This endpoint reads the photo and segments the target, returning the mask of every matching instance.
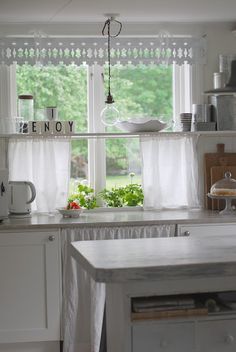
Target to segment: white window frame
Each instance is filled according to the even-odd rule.
[[[181,112],[192,112],[192,103],[203,103],[203,96],[201,92],[203,91],[203,66],[199,64],[197,65],[193,65],[185,64],[180,66],[173,64],[173,121],[177,120]],[[100,65],[96,64],[88,67],[87,77],[88,131],[88,133],[101,133],[105,132],[105,126],[101,123],[100,113],[104,107],[104,68]],[[94,189],[96,194],[106,187],[106,152],[105,139],[96,138],[88,139],[88,175],[89,183]],[[16,65],[12,65],[12,84],[16,87],[16,81],[14,73],[16,70]],[[13,103],[16,112],[16,96]]]
[[[88,133],[94,133],[105,132],[105,127],[102,123],[100,116],[100,112],[101,112],[104,106],[104,95],[103,72],[103,67],[99,65],[88,66],[87,89],[88,119]],[[105,139],[94,138],[88,140],[88,175],[89,183],[94,190],[96,194],[100,191],[105,188],[106,180],[106,166],[105,143]]]

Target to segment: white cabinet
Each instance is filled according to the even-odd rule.
[[[236,237],[236,224],[234,223],[230,224],[218,223],[211,224],[207,223],[209,224],[196,224],[178,225],[178,235],[180,236],[184,236],[189,237],[187,236],[192,236],[197,237],[195,236],[214,235],[235,235]]]
[[[236,320],[234,319],[230,320],[223,319],[221,320],[201,322],[197,323],[196,328],[196,337],[197,351],[202,352],[236,352]]]
[[[60,311],[61,291],[59,237],[59,233],[56,231],[51,231],[17,232],[0,232],[0,343],[32,342],[39,341],[60,341]]]
[[[187,352],[194,351],[194,323],[152,323],[141,324],[133,325],[132,332],[132,336],[133,344],[132,352],[145,352],[143,351],[152,352],[164,351],[167,352]]]
[[[132,352],[142,352],[146,351],[151,352],[220,352],[236,352],[236,319],[217,319],[215,320],[203,320],[187,322],[164,322],[152,323],[148,322],[135,324],[132,328]]]

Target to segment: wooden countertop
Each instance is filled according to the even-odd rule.
[[[91,241],[83,242],[73,242],[71,245],[71,253],[81,266],[93,277],[95,281],[110,283],[138,281],[151,281],[171,279],[175,280],[182,279],[232,276],[236,276],[236,235],[230,235],[224,236],[220,235],[212,236],[189,238],[182,237],[122,240]]]

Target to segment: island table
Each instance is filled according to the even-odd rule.
[[[236,310],[225,310],[211,314],[161,319],[132,319],[132,302],[138,297],[154,297],[190,295],[211,293],[214,295],[220,292],[233,294],[236,289],[236,235],[221,236],[223,234],[212,236],[161,238],[113,240],[81,242],[72,242],[71,247],[71,254],[82,268],[96,281],[106,283],[106,318],[107,352],[156,352],[160,351],[175,352],[236,352]]]

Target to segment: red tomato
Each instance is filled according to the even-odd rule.
[[[80,209],[80,207],[77,203],[73,201],[74,202],[69,203],[69,209]]]

